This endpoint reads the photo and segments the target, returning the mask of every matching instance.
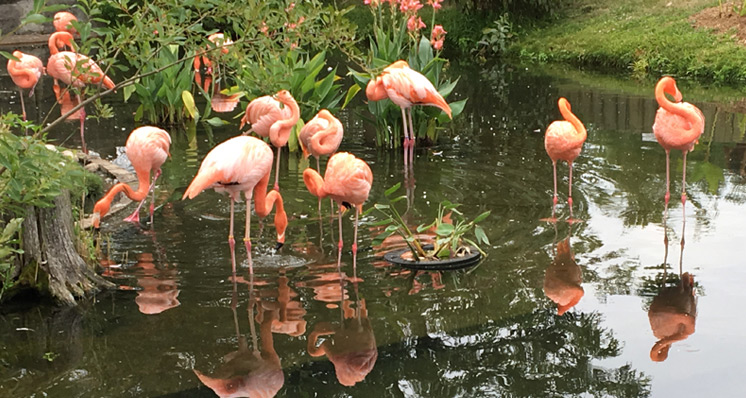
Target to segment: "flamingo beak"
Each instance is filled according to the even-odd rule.
[[[93,213],[92,223],[94,228],[97,229],[101,228],[100,227],[100,215],[97,211],[96,213]]]
[[[275,250],[279,250],[284,246],[284,242],[278,242],[280,241],[276,242]]]

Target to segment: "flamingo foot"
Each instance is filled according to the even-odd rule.
[[[140,224],[139,211],[139,207],[136,211],[129,216],[123,219],[123,221]]]

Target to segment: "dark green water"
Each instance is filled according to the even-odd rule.
[[[713,100],[712,90],[683,86],[684,99],[701,107],[707,120],[705,132],[687,164],[687,201],[685,214],[677,198],[681,188],[681,153],[672,154],[672,199],[667,220],[664,216],[665,154],[650,133],[656,109],[652,84],[511,69],[464,72],[458,93],[469,98],[468,108],[439,147],[417,148],[413,179],[405,179],[400,150],[376,150],[356,112],[341,114],[346,136],[341,147],[370,163],[375,183],[366,207],[383,200],[383,192],[397,182],[408,182],[414,205],[405,216],[413,225],[431,220],[441,199],[457,202],[469,219],[488,209],[493,214],[482,223],[491,242],[486,260],[470,271],[414,274],[381,261],[371,244],[375,214],[361,219],[356,280],[353,276],[351,216],[344,217],[345,247],[339,269],[336,254],[336,221],[318,218],[316,199],[307,192],[300,177],[307,164],[294,154],[283,156],[280,184],[289,218],[286,247],[274,253],[274,226],[252,219],[256,286],[249,292],[245,250],[239,242],[235,253],[244,264],[237,284],[230,279],[230,255],[227,241],[229,201],[210,191],[190,201],[176,200],[198,169],[200,161],[213,146],[237,133],[236,126],[205,132],[201,127],[191,142],[184,132],[173,131],[172,158],[166,163],[157,189],[160,205],[152,230],[120,221],[131,209],[105,219],[103,232],[110,235],[109,256],[115,266],[104,273],[123,289],[102,295],[82,310],[37,309],[0,315],[0,397],[169,397],[216,396],[196,375],[196,371],[215,380],[236,377],[232,389],[264,390],[265,396],[404,397],[550,397],[561,396],[652,397],[741,396],[746,389],[738,378],[746,365],[743,332],[746,322],[738,309],[746,294],[739,284],[746,279],[743,256],[746,190],[745,115]],[[558,116],[557,96],[566,96],[590,133],[574,171],[574,216],[585,222],[566,224],[567,166],[562,163],[557,225],[539,220],[551,216],[552,166],[543,146],[543,131]],[[117,121],[89,122],[88,146],[111,158],[134,126],[125,106]],[[582,272],[582,300],[562,316],[543,290],[546,277]],[[653,362],[649,353],[658,340],[676,334],[665,361]],[[557,244],[569,238],[573,260],[555,261]],[[308,339],[319,334],[331,353],[308,352]],[[56,136],[76,145],[75,124],[65,125]],[[681,288],[680,271],[694,275],[694,289]],[[243,225],[244,204],[237,206],[239,225]],[[690,327],[671,326],[684,317]]]

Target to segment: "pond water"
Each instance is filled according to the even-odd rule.
[[[286,247],[274,252],[274,226],[252,218],[255,272],[251,285],[243,245],[237,244],[236,256],[243,261],[239,278],[232,280],[227,236],[229,201],[210,190],[189,201],[179,200],[207,151],[236,132],[236,125],[208,131],[199,126],[195,137],[173,130],[172,158],[165,163],[159,184],[155,225],[140,227],[121,221],[132,208],[104,219],[102,232],[108,236],[106,277],[120,286],[120,290],[100,294],[92,305],[66,310],[37,308],[0,314],[0,396],[65,397],[210,397],[213,393],[251,391],[254,396],[414,397],[567,396],[643,397],[741,396],[746,390],[739,377],[746,364],[746,342],[741,335],[746,323],[736,304],[746,302],[744,251],[737,247],[746,240],[746,144],[746,116],[715,96],[717,90],[681,85],[684,99],[701,107],[708,123],[699,144],[687,159],[687,206],[674,198],[664,215],[665,154],[650,133],[657,104],[652,96],[654,82],[638,83],[558,71],[540,72],[519,67],[464,71],[457,95],[470,98],[465,114],[454,123],[452,136],[435,147],[417,149],[412,176],[403,174],[401,151],[374,149],[369,129],[353,111],[340,114],[346,132],[342,147],[369,162],[375,177],[367,207],[384,200],[385,189],[404,181],[414,201],[405,217],[413,226],[433,219],[440,200],[456,201],[469,219],[488,209],[493,214],[482,223],[491,243],[485,261],[466,271],[413,273],[385,263],[371,243],[379,217],[372,213],[361,220],[356,272],[350,251],[352,216],[344,217],[345,248],[337,264],[336,227],[325,201],[323,221],[317,214],[317,200],[305,190],[301,175],[308,163],[295,154],[283,156],[280,183],[289,217]],[[560,164],[560,200],[556,225],[541,220],[551,216],[552,166],[542,144],[545,127],[559,117],[556,98],[566,96],[589,133],[574,171],[574,216],[583,222],[567,224],[567,165]],[[119,119],[88,122],[88,146],[110,159],[134,126],[130,107],[118,105]],[[572,279],[582,279],[582,299],[562,315],[544,290],[579,293]],[[672,199],[681,191],[681,153],[672,153]],[[63,126],[53,137],[77,146],[76,123]],[[15,106],[13,92],[3,91],[2,111]],[[245,207],[237,206],[241,227]],[[51,91],[41,91],[43,107]]]

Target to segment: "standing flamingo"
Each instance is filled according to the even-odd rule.
[[[570,217],[572,220],[572,163],[580,153],[583,145],[587,137],[587,132],[582,122],[572,113],[570,104],[565,98],[561,97],[558,101],[558,106],[561,114],[565,120],[560,120],[552,122],[547,128],[545,136],[545,149],[552,161],[553,165],[554,185],[553,208],[553,215],[552,219],[554,219],[554,209],[558,201],[557,190],[557,161],[562,160],[567,161],[569,168],[569,185],[568,204],[570,208]]]
[[[281,148],[287,144],[292,129],[298,121],[300,117],[300,110],[297,103],[288,90],[281,90],[274,96],[265,96],[259,97],[251,101],[247,106],[245,114],[241,120],[240,129],[247,123],[251,123],[251,129],[243,134],[247,134],[253,131],[260,136],[270,138],[270,142],[277,148],[277,154],[274,190],[279,191],[279,169]]]
[[[232,272],[236,274],[235,252],[235,240],[233,235],[234,215],[234,202],[239,201],[241,191],[246,197],[246,225],[244,241],[247,252],[250,273],[253,274],[253,267],[251,255],[250,226],[251,207],[250,203],[253,195],[255,202],[255,209],[259,217],[266,217],[275,205],[276,207],[274,222],[277,232],[278,249],[284,243],[287,224],[287,217],[284,209],[282,196],[276,191],[266,191],[270,175],[273,157],[271,147],[258,138],[246,136],[238,136],[227,140],[212,149],[205,157],[198,172],[186,190],[182,199],[195,197],[204,190],[208,188],[214,188],[216,192],[227,192],[231,200],[230,211],[230,227],[228,239],[232,257]]]
[[[33,95],[35,87],[44,71],[43,63],[40,59],[32,55],[22,53],[21,51],[14,51],[13,56],[19,60],[8,59],[7,67],[9,75],[18,88],[21,103],[23,120],[26,121],[26,113],[23,95],[23,89],[29,89],[29,98]]]
[[[356,207],[355,212],[355,224],[352,248],[353,252],[353,264],[356,264],[357,242],[358,216],[362,209],[362,204],[367,200],[373,179],[372,171],[365,162],[351,154],[344,152],[340,152],[333,155],[329,160],[323,177],[315,170],[308,168],[303,172],[303,180],[311,194],[321,199],[328,196],[342,206],[348,208]],[[343,246],[342,233],[342,209],[339,211],[339,240],[338,247],[340,255]]]
[[[76,29],[72,26],[71,22],[73,21],[77,22],[78,20],[76,16],[69,12],[65,11],[60,11],[55,14],[53,20],[53,25],[56,32],[68,32],[74,35],[78,33]]]
[[[425,76],[409,67],[406,61],[399,60],[385,68],[379,76],[370,80],[366,88],[366,95],[369,101],[378,101],[388,98],[401,108],[402,114],[404,138],[404,158],[405,166],[408,162],[407,154],[412,159],[415,136],[412,120],[411,107],[415,105],[426,105],[438,107],[442,110],[452,119],[452,113],[450,107],[431,82]],[[406,110],[408,110],[409,128],[407,128],[407,119]]]
[[[94,207],[94,227],[99,228],[100,218],[108,213],[112,201],[119,192],[124,192],[126,196],[135,201],[141,201],[133,214],[123,220],[133,222],[139,222],[139,211],[148,194],[153,190],[153,196],[150,207],[150,222],[153,223],[153,219],[155,195],[154,189],[156,180],[161,174],[161,166],[170,155],[169,150],[171,142],[171,137],[165,130],[151,126],[142,126],[132,131],[126,142],[126,154],[135,170],[139,184],[136,192],[130,186],[124,183],[119,183],[113,186],[102,199],[97,202]],[[151,172],[153,172],[153,181],[149,181]]]
[[[682,96],[676,85],[675,79],[666,75],[656,84],[655,97],[660,107],[656,114],[653,130],[655,137],[666,153],[666,186],[665,203],[667,208],[670,197],[670,150],[681,150],[683,154],[683,168],[681,202],[683,206],[686,201],[685,183],[686,169],[686,154],[693,149],[704,129],[705,120],[701,111],[695,106],[689,103],[681,102]],[[674,97],[675,103],[665,97],[666,92]]]
[[[69,86],[81,89],[88,84],[101,84],[108,89],[115,89],[115,84],[93,60],[83,55],[68,51],[61,51],[58,49],[66,45],[72,46],[73,36],[68,32],[56,32],[51,35],[48,42],[51,55],[47,64],[47,73],[54,78],[54,84],[53,88],[58,102],[62,100],[62,96],[58,82],[60,80]],[[85,110],[81,107],[80,130],[83,152],[87,153],[84,135]],[[82,102],[81,93],[76,93],[78,103]]]

